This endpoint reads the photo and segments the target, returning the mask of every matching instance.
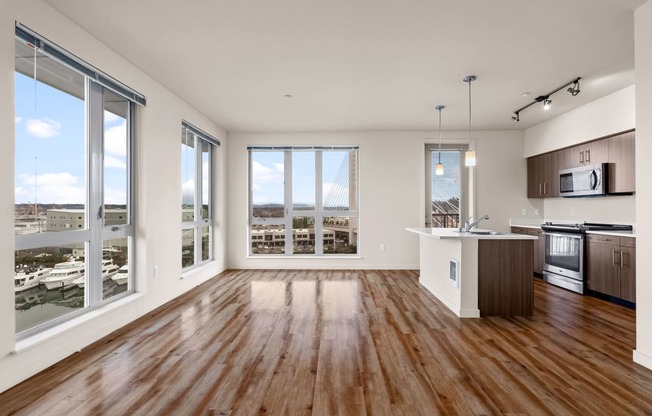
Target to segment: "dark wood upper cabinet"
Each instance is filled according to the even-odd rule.
[[[559,171],[562,167],[563,159],[564,155],[558,152],[552,152],[529,158],[527,166],[528,170],[528,198],[540,198],[557,197],[560,195],[559,190]]]
[[[528,198],[543,198],[545,195],[545,185],[546,169],[549,159],[549,154],[544,154],[527,159],[527,192]]]
[[[578,145],[562,150],[564,154],[564,168],[569,168],[602,163],[607,163],[608,159],[608,147],[607,138],[598,140]]]
[[[608,164],[609,162],[608,173],[609,177],[608,188],[608,193],[635,193],[635,135],[634,131],[624,133],[614,136],[608,138]]]
[[[635,131],[629,131],[567,148],[527,158],[527,198],[540,198],[559,197],[559,170],[595,164],[608,163],[608,194],[626,194],[635,192]]]

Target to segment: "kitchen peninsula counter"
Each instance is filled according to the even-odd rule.
[[[528,235],[505,233],[496,233],[486,230],[473,230],[477,233],[459,233],[457,229],[445,228],[406,228],[407,231],[418,234],[420,239],[420,283],[459,317],[468,318],[496,315],[519,316],[531,316],[533,311],[533,242],[537,237]]]

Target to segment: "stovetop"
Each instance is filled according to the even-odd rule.
[[[566,224],[547,222],[540,227],[545,231],[557,231],[575,233],[584,233],[587,231],[632,231],[633,227],[630,225],[601,223],[588,223],[588,222],[572,224]]]

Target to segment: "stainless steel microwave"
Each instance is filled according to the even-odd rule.
[[[601,195],[605,195],[607,191],[606,181],[607,179],[607,164],[602,164],[584,165],[584,166],[567,169],[563,169],[559,171],[560,190],[560,196],[565,197],[590,196]]]

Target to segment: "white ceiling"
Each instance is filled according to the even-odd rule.
[[[229,131],[344,131],[367,130],[437,130],[436,104],[447,105],[442,117],[444,131],[468,129],[468,85],[461,80],[470,73],[479,76],[473,84],[473,129],[524,129],[634,83],[634,39],[633,10],[647,0],[253,0],[88,0],[82,1],[44,0]],[[552,96],[553,108],[545,113],[538,104],[522,112],[518,126],[510,120],[513,110],[581,75],[581,93],[575,98],[563,90]],[[525,90],[533,93],[528,97],[520,96]]]

